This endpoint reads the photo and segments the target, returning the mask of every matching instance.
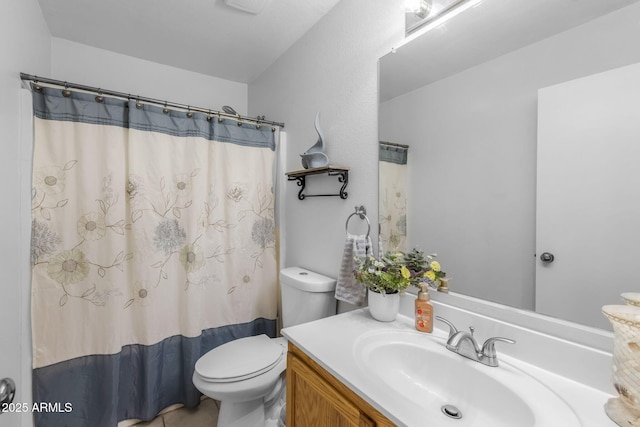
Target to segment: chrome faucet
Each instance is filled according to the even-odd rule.
[[[456,327],[449,321],[439,316],[435,316],[436,320],[443,322],[449,326],[449,334],[446,345],[447,349],[453,352],[470,359],[495,368],[499,365],[495,348],[495,342],[503,342],[515,344],[515,341],[507,338],[499,337],[494,337],[487,339],[481,348],[474,337],[474,328],[470,326],[470,332],[462,331],[458,331]]]

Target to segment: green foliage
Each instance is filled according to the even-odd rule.
[[[438,255],[436,253],[424,256],[424,252],[415,248],[408,253],[396,252],[388,252],[378,259],[370,256],[362,259],[356,258],[357,267],[354,273],[356,279],[370,289],[374,291],[387,294],[405,291],[408,286],[413,285],[419,286],[422,281],[436,288],[439,279],[446,276],[439,263],[433,259]]]
[[[354,273],[356,280],[364,284],[367,288],[380,293],[387,294],[402,292],[411,284],[411,274],[405,265],[404,255],[399,252],[396,253],[388,252],[378,259],[371,257],[367,257],[362,259],[356,258],[357,267]]]

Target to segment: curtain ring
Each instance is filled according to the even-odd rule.
[[[188,106],[188,112],[186,114],[187,118],[191,118],[193,117],[193,113],[190,110],[190,106]]]
[[[273,132],[277,131],[276,130],[276,127],[272,127],[271,130]]]
[[[66,82],[64,82],[64,87],[66,88],[62,91],[62,95],[65,97],[69,97],[71,96],[71,92],[72,91],[68,90],[68,83]]]
[[[167,101],[165,101],[163,110],[162,110],[164,114],[169,114],[170,110],[167,107]]]
[[[95,101],[99,103],[102,103],[104,99],[102,95],[102,92],[100,87],[98,90],[98,94],[95,98]]]
[[[207,121],[210,122],[212,121],[211,110],[208,110],[207,117]]]
[[[37,76],[35,76],[33,89],[37,92],[41,92],[43,87],[38,84]]]
[[[141,109],[143,108],[143,104],[139,101],[139,96],[136,100],[136,104],[135,104],[137,109]]]
[[[217,112],[218,118],[218,123],[222,123],[224,119],[221,116],[219,111]]]

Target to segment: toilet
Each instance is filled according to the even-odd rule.
[[[284,376],[286,365],[287,342],[285,338],[270,338],[266,335],[259,335],[232,341],[215,348],[204,355],[196,362],[192,381],[197,389],[205,395],[220,402],[220,408],[217,427],[264,427],[266,419],[265,408],[273,408],[275,401],[284,401]],[[281,270],[280,274],[283,327],[296,325],[334,315],[336,311],[336,301],[334,297],[336,280],[299,267],[290,267]]]

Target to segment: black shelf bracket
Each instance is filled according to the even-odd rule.
[[[349,169],[344,167],[330,166],[324,166],[324,167],[305,169],[286,173],[288,181],[296,181],[300,189],[298,193],[298,199],[303,200],[308,197],[324,197],[337,196],[343,199],[347,199],[348,193],[345,191],[348,184],[348,175]],[[321,174],[326,174],[329,176],[338,176],[338,182],[343,184],[342,185],[338,193],[330,194],[304,194],[306,183],[306,178],[311,175],[318,175]]]

